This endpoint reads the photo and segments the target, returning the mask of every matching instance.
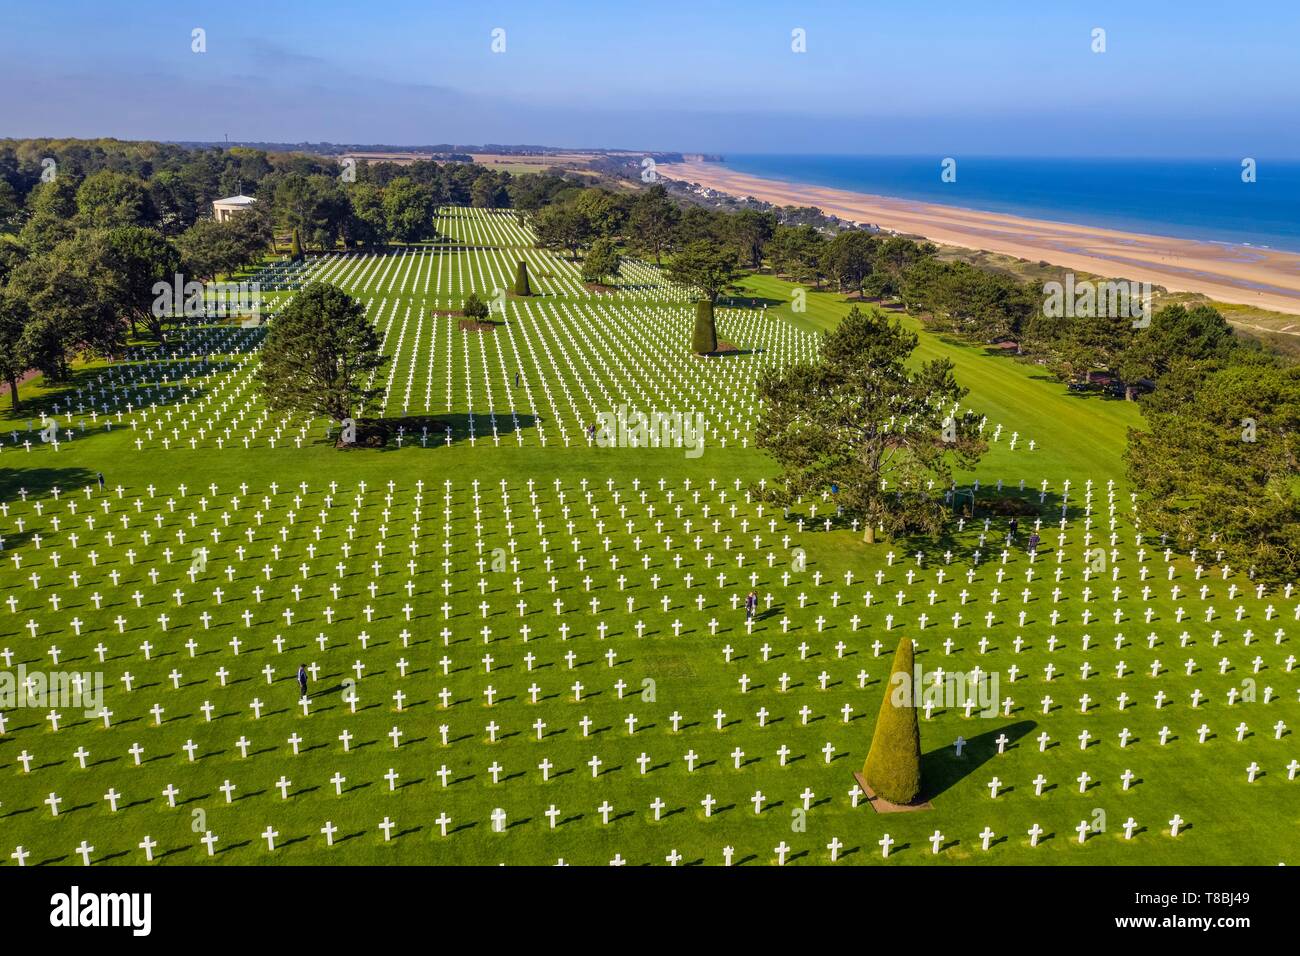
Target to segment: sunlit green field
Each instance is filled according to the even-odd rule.
[[[386,341],[384,415],[405,421],[401,440],[382,450],[336,451],[323,422],[269,413],[253,377],[262,330],[212,326],[175,339],[170,357],[141,350],[129,362],[80,368],[72,386],[24,385],[25,410],[0,424],[1,651],[5,674],[82,673],[103,699],[0,706],[0,864],[82,863],[81,845],[97,863],[158,863],[770,864],[796,863],[1191,864],[1292,862],[1296,844],[1296,593],[1256,592],[1242,573],[1138,539],[1120,458],[1136,406],[1071,395],[1038,368],[922,332],[919,357],[950,356],[991,447],[975,474],[979,507],[1024,505],[1017,539],[1006,545],[1007,518],[976,516],[941,540],[863,544],[827,499],[808,500],[785,516],[747,494],[774,470],[755,446],[754,379],[763,366],[808,356],[850,304],[823,292],[793,313],[790,284],[765,276],[746,281],[768,309],[723,309],[718,334],[741,351],[704,361],[686,354],[692,311],[681,289],[638,270],[637,290],[598,296],[511,219],[451,210],[441,226],[463,246],[319,261],[303,276],[337,281],[361,300]],[[928,811],[878,816],[854,791],[898,640],[916,639],[923,670],[987,674],[985,707],[940,699],[921,722]],[[619,407],[704,416],[703,448],[597,446],[586,426]],[[462,331],[455,315],[464,294],[505,288],[523,256],[542,296],[499,299],[491,331]],[[58,444],[41,440],[41,417],[58,403]],[[747,625],[742,600],[752,587],[760,597],[758,619]],[[1032,562],[1024,541],[1038,519],[1043,544]],[[311,671],[305,704],[294,677],[300,663]],[[268,293],[272,309],[294,291]]]

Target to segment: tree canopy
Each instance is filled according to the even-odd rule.
[[[325,415],[336,421],[361,418],[370,403],[383,392],[382,387],[368,385],[372,375],[389,361],[380,353],[381,343],[378,333],[367,318],[362,304],[331,284],[316,281],[302,290],[271,322],[257,375],[269,408],[311,415]]]
[[[1261,356],[1207,373],[1203,367],[1173,384],[1190,392],[1187,399],[1145,407],[1146,428],[1130,430],[1126,456],[1130,476],[1140,489],[1139,512],[1146,532],[1165,535],[1182,549],[1224,550],[1230,563],[1268,581],[1294,580],[1300,573],[1300,390],[1300,368]]]
[[[698,289],[709,303],[715,305],[724,292],[731,288],[741,273],[733,250],[718,246],[706,240],[694,240],[675,255],[668,268],[668,274],[673,281]]]
[[[602,284],[607,277],[617,277],[622,259],[611,239],[601,238],[593,242],[586,255],[582,269],[582,276],[585,281]]]
[[[781,466],[780,478],[766,489],[765,497],[784,505],[837,488],[834,502],[863,525],[864,541],[874,541],[877,527],[889,534],[935,533],[948,515],[941,496],[950,483],[953,463],[972,466],[984,449],[972,414],[953,414],[967,391],[958,385],[949,360],[932,360],[914,369],[907,363],[917,344],[917,336],[875,311],[854,307],[836,328],[824,334],[818,360],[763,371],[757,391],[764,406],[756,440]]]

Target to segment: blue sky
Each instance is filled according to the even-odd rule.
[[[1017,155],[1211,155],[1300,156],[1300,2],[1276,0],[1236,4],[1209,1],[935,0],[779,3],[593,3],[288,0],[266,3],[49,0],[35,5],[6,1],[0,47],[0,136],[107,136],[183,140],[386,143],[513,143],[723,152],[970,153]],[[791,52],[791,31],[806,30],[807,53]],[[207,53],[191,52],[193,29],[206,30]],[[1106,30],[1106,53],[1091,52],[1092,30]],[[505,30],[505,53],[492,53],[492,30]]]

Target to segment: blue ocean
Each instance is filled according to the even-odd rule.
[[[725,166],[738,172],[775,179],[1056,221],[1191,239],[1244,244],[1300,252],[1300,161],[1256,158],[1254,182],[1243,182],[1242,158],[1215,160],[1168,160],[957,157],[955,182],[941,181],[941,157],[821,155],[725,154]]]

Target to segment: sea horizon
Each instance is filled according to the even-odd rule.
[[[799,184],[835,188],[859,193],[1115,230],[1300,253],[1300,159],[1256,159],[1254,182],[1244,182],[1242,159],[1089,158],[968,156],[956,158],[956,178],[948,183],[941,179],[943,157],[907,155],[724,153],[718,165],[739,173]]]

